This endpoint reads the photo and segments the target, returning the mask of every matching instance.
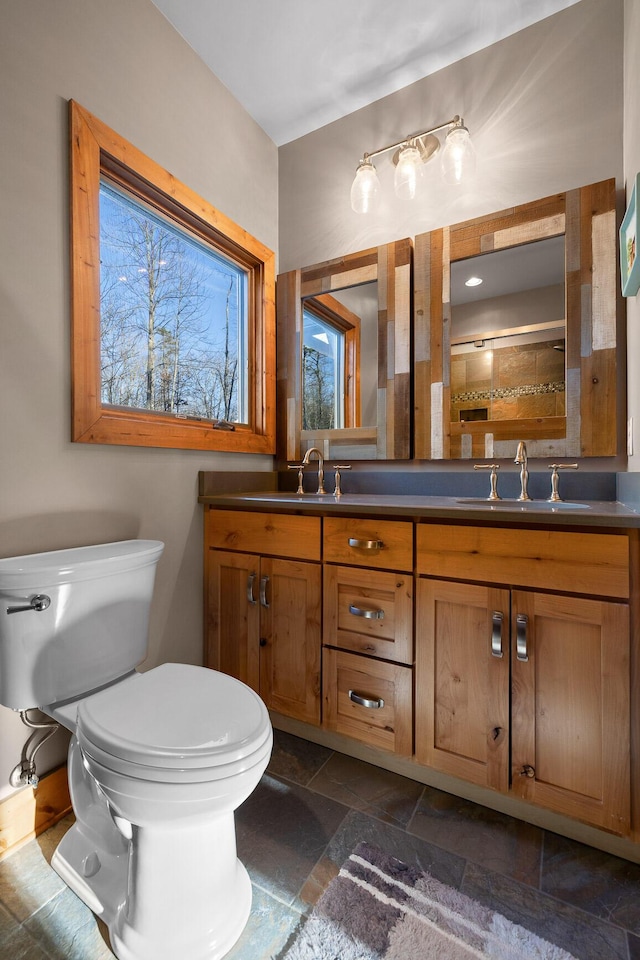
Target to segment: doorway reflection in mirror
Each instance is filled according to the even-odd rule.
[[[565,415],[565,287],[564,236],[558,236],[451,263],[451,421],[530,419]],[[467,286],[470,277],[477,282]]]

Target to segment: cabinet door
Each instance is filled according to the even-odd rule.
[[[509,746],[509,591],[484,586],[419,578],[417,586],[416,637],[416,757],[419,762],[447,773],[481,785],[504,790],[508,788],[509,766],[508,752]]]
[[[231,675],[244,682],[259,693],[259,633],[260,611],[258,600],[258,589],[260,570],[260,558],[256,555],[210,550],[208,561],[207,641],[205,655],[205,665]]]
[[[630,767],[629,612],[625,604],[515,591],[512,604],[512,789],[519,797],[619,834],[628,834],[630,819]]]
[[[260,694],[269,708],[286,715],[315,724],[320,723],[321,591],[321,571],[319,565],[302,561],[262,558],[260,576]]]

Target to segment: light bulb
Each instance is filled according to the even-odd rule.
[[[468,130],[463,124],[452,128],[447,135],[441,159],[441,167],[443,178],[446,183],[456,185],[461,183],[466,178],[472,175],[475,169],[475,151]]]
[[[408,144],[400,150],[394,177],[394,187],[396,195],[400,198],[415,199],[419,181],[422,176],[422,161],[418,148],[413,144]]]
[[[374,165],[368,159],[364,159],[357,167],[356,174],[351,189],[351,206],[354,212],[366,214],[373,211],[377,206],[380,190],[380,185]]]

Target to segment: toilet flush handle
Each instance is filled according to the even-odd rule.
[[[6,612],[8,614],[12,614],[20,612],[24,612],[34,610],[38,612],[41,612],[47,609],[51,603],[50,597],[46,595],[35,595],[26,604],[7,607]]]

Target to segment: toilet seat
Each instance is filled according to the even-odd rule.
[[[201,667],[183,664],[164,664],[142,674],[135,674],[81,701],[78,706],[76,735],[82,751],[104,767],[133,778],[161,782],[190,782],[215,780],[235,775],[262,761],[271,744],[271,726],[267,710],[257,694],[246,685],[227,675]]]

